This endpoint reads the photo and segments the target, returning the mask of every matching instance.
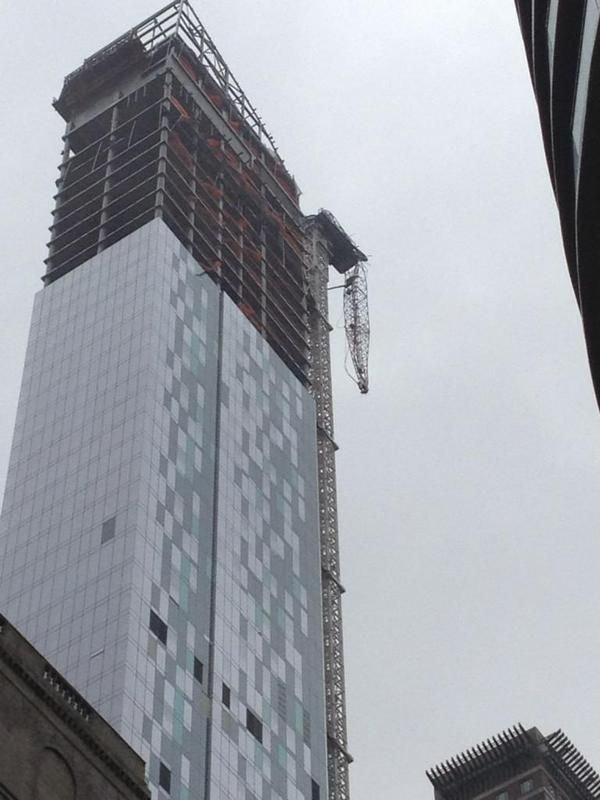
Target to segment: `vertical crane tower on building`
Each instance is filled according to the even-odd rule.
[[[360,393],[368,392],[369,325],[365,257],[329,210],[305,217],[298,205],[299,192],[259,114],[244,93],[188,1],[175,0],[91,57],[67,79],[55,106],[68,123],[44,283],[49,284],[152,219],[161,218],[216,284],[230,297],[313,395],[316,403],[325,689],[327,725],[328,800],[349,800],[347,739],[341,601],[343,590],[340,573],[331,369],[328,311],[328,275],[330,265],[344,277],[343,304],[347,345]],[[75,125],[71,121],[90,93],[101,93],[134,72],[140,86],[114,102],[110,110]]]
[[[368,367],[369,321],[366,288],[366,257],[355,245],[329,211],[322,210],[315,216],[307,218],[306,229],[309,249],[307,265],[312,303],[311,326],[311,383],[317,410],[317,439],[319,490],[325,682],[328,748],[328,787],[330,800],[346,800],[350,795],[348,768],[353,759],[348,752],[341,597],[345,590],[341,582],[335,458],[337,447],[334,438],[332,384],[329,335],[332,329],[328,321],[328,268],[330,264],[345,277],[344,290],[344,320],[347,341],[360,393],[368,392]]]

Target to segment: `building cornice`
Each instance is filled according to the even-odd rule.
[[[54,716],[58,717],[117,778],[142,800],[148,800],[149,792],[143,778],[136,780],[131,776],[131,772],[116,758],[108,751],[112,739],[122,747],[129,747],[114,730],[84,699],[1,614],[0,617],[0,661],[48,707]],[[99,727],[106,729],[102,731],[94,730]]]

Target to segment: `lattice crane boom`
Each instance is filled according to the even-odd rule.
[[[355,380],[361,393],[366,394],[369,388],[368,375],[368,361],[370,332],[366,264],[360,260],[346,275],[343,300],[344,320],[345,332],[350,355],[355,374]]]
[[[366,262],[368,258],[357,246],[344,230],[333,214],[325,209],[320,209],[317,215],[313,218],[319,225],[329,243],[330,255],[330,262],[334,268],[345,276],[343,305],[345,333],[350,356],[355,374],[349,375],[356,382],[362,394],[368,393],[368,359],[370,336]]]

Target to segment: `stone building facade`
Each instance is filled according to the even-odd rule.
[[[108,723],[93,710],[90,706],[5,618],[0,615],[0,800],[147,800],[150,796],[144,777],[144,763]]]

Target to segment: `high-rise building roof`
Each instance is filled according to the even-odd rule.
[[[545,737],[537,728],[525,729],[521,724],[513,728],[502,732],[431,769],[427,774],[434,788],[437,800],[475,800],[475,798],[501,800],[515,800],[526,797],[559,800],[597,800],[600,796],[600,777],[560,729]]]

